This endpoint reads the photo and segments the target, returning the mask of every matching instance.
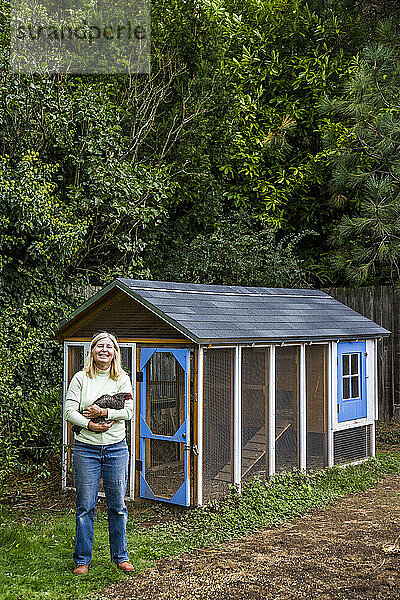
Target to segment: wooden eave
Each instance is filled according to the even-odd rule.
[[[181,333],[185,337],[194,343],[198,343],[198,338],[191,332],[171,318],[166,315],[149,302],[144,299],[119,280],[115,280],[97,293],[74,311],[71,315],[69,319],[62,321],[58,330],[54,333],[54,337],[61,342],[69,338],[79,326],[89,320],[99,311],[104,309],[108,303],[112,303],[121,292],[127,295],[133,299],[156,316]]]

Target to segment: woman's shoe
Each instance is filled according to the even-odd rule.
[[[120,570],[126,573],[131,573],[135,571],[135,569],[133,565],[128,561],[124,561],[117,564],[117,565]]]
[[[87,573],[90,565],[77,565],[73,571],[73,574],[76,575],[81,575]]]

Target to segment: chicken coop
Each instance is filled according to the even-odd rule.
[[[143,498],[187,506],[201,506],[227,493],[232,484],[239,489],[243,481],[255,476],[263,478],[290,469],[317,469],[361,461],[375,455],[375,422],[377,416],[377,340],[390,332],[321,291],[309,289],[280,289],[116,279],[77,309],[55,334],[64,347],[64,399],[69,382],[76,371],[81,369],[93,335],[104,330],[116,335],[120,343],[124,369],[130,374],[135,391],[135,413],[127,432],[130,455],[128,495],[133,499]],[[64,488],[73,486],[70,464],[70,453],[74,438],[69,424],[64,422],[62,479]]]

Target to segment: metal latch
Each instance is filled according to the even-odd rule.
[[[138,471],[142,471],[143,467],[143,462],[140,460],[136,460],[135,463],[135,470]]]
[[[136,381],[139,382],[143,382],[143,372],[141,371],[137,371],[136,376]]]
[[[199,453],[197,445],[189,446],[191,445],[184,445],[184,450],[188,450],[192,452],[196,457],[197,455],[198,457]]]

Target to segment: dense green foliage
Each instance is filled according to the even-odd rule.
[[[367,282],[381,284],[398,282],[400,274],[399,266],[400,250],[400,115],[399,93],[400,56],[394,43],[399,34],[390,22],[383,22],[378,31],[384,43],[368,46],[352,65],[351,76],[346,85],[346,98],[333,100],[324,99],[322,110],[331,115],[324,125],[326,147],[333,166],[330,186],[333,193],[332,201],[347,208],[337,227],[332,233],[332,245],[336,251],[331,254],[331,263],[351,282],[358,284]]]
[[[173,516],[171,520],[148,529],[141,526],[141,522],[149,517],[146,510],[129,519],[127,534],[131,558],[139,572],[151,564],[154,560],[183,553],[194,548],[205,547],[247,535],[262,527],[271,527],[305,514],[315,507],[329,506],[342,496],[371,488],[387,475],[400,473],[400,455],[393,453],[360,465],[311,473],[292,472],[278,475],[267,481],[254,479],[247,482],[241,495],[234,492],[226,498],[203,509],[197,509],[177,516],[174,507],[159,506],[154,509],[161,516]],[[15,598],[61,600],[82,598],[114,581],[122,580],[124,576],[109,562],[106,512],[97,516],[95,532],[94,557],[91,570],[87,576],[76,578],[71,575],[72,562],[71,558],[74,536],[74,516],[72,512],[56,518],[19,519],[6,509],[0,510],[0,541],[3,551],[0,557],[0,600],[11,600]],[[48,570],[49,563],[53,565],[54,569]]]
[[[0,336],[5,350],[1,382],[1,409],[9,418],[0,442],[0,470],[9,469],[27,456],[42,462],[43,431],[55,417],[61,378],[61,348],[50,338],[58,322],[81,301],[67,295],[68,284],[103,284],[118,276],[277,286],[300,286],[355,282],[396,282],[399,247],[397,183],[398,89],[397,39],[387,24],[376,28],[377,19],[397,14],[394,2],[275,0],[206,0],[199,5],[165,0],[152,1],[152,74],[125,76],[16,75],[10,72],[8,45],[8,1],[0,2],[0,207]],[[39,405],[43,423],[39,426],[33,418]],[[55,426],[50,428],[49,439],[60,434]]]

